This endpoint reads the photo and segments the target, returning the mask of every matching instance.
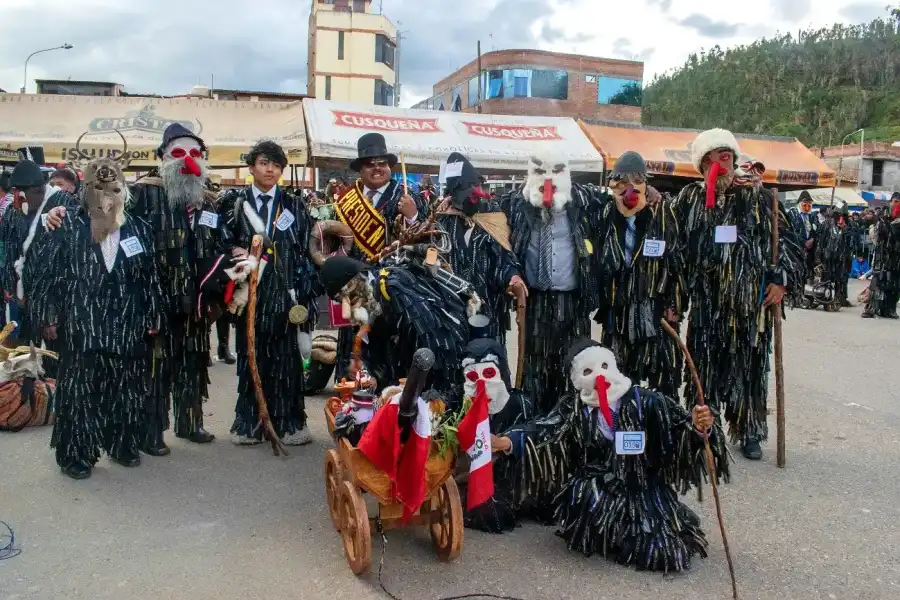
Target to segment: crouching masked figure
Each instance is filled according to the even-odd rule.
[[[544,498],[555,494],[553,505],[559,536],[566,540],[570,550],[578,550],[587,556],[598,554],[623,565],[634,565],[638,570],[681,571],[688,569],[693,555],[706,556],[707,541],[700,527],[699,517],[678,500],[678,492],[685,493],[704,476],[703,437],[696,427],[708,431],[714,419],[708,407],[696,407],[691,415],[675,400],[653,390],[637,386],[618,370],[613,354],[592,340],[581,340],[572,347],[566,359],[575,393],[565,394],[548,416],[509,431],[502,442],[517,459],[525,462],[521,469],[538,474]]]
[[[329,297],[341,302],[346,318],[355,326],[368,326],[369,330],[362,340],[361,359],[365,368],[381,387],[397,381],[408,373],[416,348],[429,348],[437,358],[430,374],[430,387],[444,390],[452,388],[459,380],[458,364],[468,339],[467,306],[466,300],[441,285],[424,266],[411,263],[384,266],[367,264],[346,256],[335,256],[325,261],[320,272],[320,279]]]
[[[487,532],[500,533],[514,529],[517,524],[523,505],[522,497],[517,491],[520,487],[519,474],[512,456],[506,453],[509,444],[501,443],[501,436],[512,427],[522,425],[535,416],[533,402],[525,393],[512,387],[507,357],[504,347],[491,337],[482,337],[471,340],[466,347],[461,363],[464,379],[462,386],[448,397],[449,408],[456,412],[469,408],[480,393],[486,395],[493,454],[494,494],[490,499],[466,512],[465,521],[466,526]],[[489,326],[473,327],[477,335],[490,335]],[[468,491],[464,481],[465,475],[457,478],[462,490]],[[470,323],[477,323],[483,316],[479,315],[470,319]],[[460,460],[459,465],[467,471],[467,466]]]

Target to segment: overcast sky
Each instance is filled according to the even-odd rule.
[[[306,87],[309,0],[0,0],[0,88],[17,92],[22,85],[24,59],[35,50],[71,43],[74,49],[37,55],[28,66],[28,91],[33,92],[35,78],[103,80],[123,83],[129,93],[180,94],[199,82],[208,85],[213,74],[216,87],[302,93]],[[479,38],[483,49],[532,48],[645,61],[645,79],[681,65],[689,53],[719,44],[724,47],[749,42],[761,36],[839,22],[860,23],[885,14],[886,0],[727,0],[716,3],[696,0],[383,0],[383,10],[405,33],[401,62],[403,87],[402,104],[406,106],[431,95],[431,85],[474,58]]]

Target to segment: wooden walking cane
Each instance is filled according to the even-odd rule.
[[[725,526],[717,484],[715,461],[709,442],[708,436],[704,431],[703,435],[707,467],[714,498],[719,525],[732,584],[733,600],[739,600],[734,568]],[[697,391],[697,406],[706,406],[705,398],[700,379],[691,355],[687,347],[673,327],[664,318],[660,321],[664,330],[676,341],[684,356],[692,378],[693,383]]]
[[[400,158],[403,181],[404,195],[409,195],[407,180],[407,171],[405,163],[405,158],[403,153],[401,153]]]
[[[257,402],[259,418],[257,428],[262,427],[265,435],[270,441],[274,456],[289,456],[272,425],[259,374],[256,353],[256,326],[257,286],[259,275],[259,267],[250,272],[248,301],[246,309],[247,329],[248,363]],[[261,235],[253,235],[250,252],[259,263],[263,248],[263,239]]]
[[[515,389],[521,389],[524,370],[526,339],[527,330],[526,323],[527,292],[524,285],[518,285],[511,290],[511,294],[516,298],[516,318],[518,333],[517,366],[515,380]]]
[[[785,468],[786,462],[785,415],[783,353],[782,314],[782,303],[771,306],[774,324],[774,354],[776,389],[776,411],[777,445],[776,463],[778,468]],[[778,265],[780,249],[779,231],[780,221],[780,209],[777,188],[772,190],[772,262],[774,267]]]

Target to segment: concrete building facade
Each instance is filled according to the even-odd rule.
[[[857,145],[849,144],[824,148],[819,151],[824,161],[837,172],[839,180],[846,184],[855,184],[860,191],[873,191],[895,192],[900,191],[900,146],[882,142],[866,142],[862,149]]]
[[[317,98],[336,101],[391,106],[395,105],[396,53],[397,28],[385,17],[372,12],[371,0],[313,0],[309,24],[308,79],[307,93]]]
[[[578,117],[628,123],[640,123],[643,73],[643,63],[639,62],[533,50],[503,50],[484,53],[481,58],[481,83],[479,95],[478,63],[476,59],[434,85],[432,97],[416,104],[414,108],[495,114]]]

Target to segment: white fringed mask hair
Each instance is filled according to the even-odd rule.
[[[572,185],[568,162],[566,158],[531,157],[528,166],[528,173],[523,192],[529,203],[536,207],[556,212],[561,211],[570,200]]]
[[[510,393],[503,379],[499,366],[499,357],[488,354],[479,363],[472,358],[467,358],[462,361],[462,365],[464,372],[464,394],[472,399],[476,395],[479,383],[483,382],[489,401],[488,410],[491,415],[499,413],[506,405],[510,397]]]
[[[358,274],[342,288],[340,295],[341,299],[343,317],[357,326],[368,325],[372,324],[381,313],[381,308],[380,304],[375,296],[373,287],[365,274]]]
[[[200,143],[192,137],[180,137],[172,140],[166,147],[163,153],[160,173],[171,208],[187,207],[198,208],[203,204],[206,189],[205,184],[209,175],[207,162],[203,157],[203,153]]]
[[[601,346],[591,346],[577,354],[572,361],[570,369],[570,378],[574,386],[579,393],[581,400],[585,405],[595,407],[599,405],[598,385],[603,383],[597,379],[601,376],[608,386],[606,392],[609,403],[613,404],[621,398],[632,386],[632,381],[618,370],[615,358],[611,351]]]

